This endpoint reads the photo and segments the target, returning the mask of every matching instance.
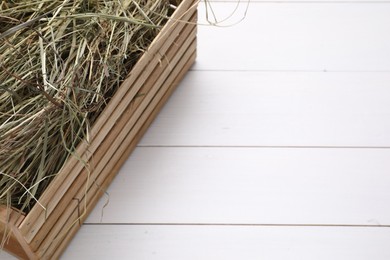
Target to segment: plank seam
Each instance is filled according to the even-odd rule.
[[[245,226],[252,227],[335,227],[356,228],[390,228],[390,225],[376,225],[354,224],[265,224],[229,223],[85,223],[82,225],[89,226],[238,226],[247,227]]]
[[[247,145],[249,146],[241,145],[186,145],[139,145],[136,147],[143,148],[195,148],[213,148],[240,149],[244,148],[249,149],[370,149],[374,150],[378,149],[383,150],[390,149],[390,147],[386,146],[265,146]]]

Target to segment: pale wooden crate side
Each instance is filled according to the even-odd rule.
[[[161,91],[156,95],[157,99],[153,100],[153,105],[147,107],[148,111],[141,116],[143,117],[139,119],[143,122],[147,119],[149,114],[153,114],[154,112],[153,108],[158,106],[158,100],[164,98],[162,97],[165,93],[166,89],[165,87],[164,90]],[[117,155],[122,153],[113,153],[114,157],[111,157],[107,164],[103,166],[109,168],[107,169],[102,169],[108,172],[112,171],[110,170],[112,169],[116,169],[117,161],[119,157]],[[131,140],[132,138],[136,140],[138,140],[138,132],[142,126],[139,124],[135,126],[135,130],[130,131],[125,137],[125,142],[127,139]],[[189,47],[189,51],[187,55],[188,57],[188,54],[192,54],[195,50],[195,44],[193,44]],[[101,188],[101,185],[97,186],[95,185],[90,188],[97,190],[96,192],[100,191],[98,190],[105,191],[103,190],[105,189]],[[104,181],[104,177],[103,179],[101,178],[105,175],[99,175],[97,181],[99,183]],[[118,150],[116,151],[122,151],[123,146],[117,148]],[[80,204],[80,207],[83,207],[83,204]],[[184,58],[187,59],[187,57]]]
[[[100,172],[105,165],[111,161],[111,155],[116,154],[117,152],[117,148],[120,146],[123,139],[132,129],[137,122],[138,118],[145,113],[144,110],[150,106],[150,102],[154,97],[156,93],[160,90],[160,86],[164,85],[164,81],[171,71],[171,68],[166,68],[161,75],[159,75],[158,81],[154,82],[155,87],[147,94],[147,97],[143,104],[136,110],[130,110],[132,115],[133,114],[139,115],[137,117],[133,117],[129,118],[125,117],[125,119],[117,122],[117,130],[110,135],[111,139],[108,138],[99,151],[100,156],[95,159],[99,162],[94,169],[94,171]],[[183,44],[181,43],[178,45],[182,47],[179,52],[187,50],[193,42],[195,38],[195,31],[193,27],[189,27],[188,29],[192,29],[191,36],[187,38],[187,35],[181,35],[181,38],[186,40]],[[174,58],[170,59],[169,64],[171,66],[176,66],[176,64],[182,56],[175,56]],[[81,188],[78,196],[82,196],[85,194]],[[165,63],[162,63],[163,68]]]
[[[95,179],[94,183],[89,183],[89,189],[88,194],[94,193],[98,192],[100,183],[99,179],[102,171],[105,167],[108,159],[111,164],[113,162],[112,158],[111,158],[113,154],[120,155],[120,150],[117,150],[119,146],[123,145],[123,136],[121,139],[114,142],[106,142],[107,147],[101,147],[108,153],[101,155],[105,157],[99,160],[102,164],[98,164],[99,168],[94,169],[92,179]],[[45,241],[51,241],[58,232],[58,229],[62,228],[63,223],[64,223],[73,210],[73,207],[68,206],[65,211],[61,216],[60,219],[56,221],[55,226],[49,233],[48,237],[45,238]],[[81,185],[77,185],[78,193],[73,196],[79,201],[80,209],[80,214],[85,211],[84,207],[85,203],[83,201],[86,190],[85,184]],[[126,136],[128,132],[136,133],[140,129],[132,127],[129,122],[128,125],[121,129],[121,133],[114,133],[117,138],[124,135]],[[34,238],[34,241],[39,242],[34,246],[38,246],[43,237],[39,238]],[[109,150],[109,145],[115,145],[114,149]],[[110,174],[111,170],[106,170],[106,174]],[[63,205],[65,205],[69,202],[65,201]],[[139,120],[134,123],[140,124]],[[149,106],[153,107],[153,104],[149,104]],[[125,120],[126,123],[131,121]],[[183,66],[180,63],[179,66]],[[41,233],[44,235],[46,233]],[[146,115],[142,115],[143,117]]]
[[[121,166],[128,157],[131,152],[136,146],[139,140],[142,136],[171,94],[195,60],[195,45],[191,45],[194,46],[188,50],[183,60],[184,65],[180,64],[177,69],[179,70],[178,75],[174,74],[173,81],[169,81],[168,87],[168,91],[161,94],[162,96],[156,107],[155,107],[142,126],[140,130],[136,132],[135,138],[131,138],[131,143],[127,147],[124,144],[125,152],[119,153],[120,157],[118,161],[113,164],[113,168],[109,172],[115,173],[118,172]],[[69,224],[71,228],[67,230],[66,238],[58,241],[62,241],[60,245],[53,243],[47,248],[40,248],[39,255],[44,259],[57,259],[75,234],[79,228],[78,224],[71,226],[74,221],[80,217],[78,210],[75,210],[65,226]],[[107,178],[105,178],[101,186],[101,189],[94,193],[93,198],[88,200],[89,206],[89,211],[93,209],[99,199],[116,174],[108,174]],[[81,217],[81,222],[84,221],[87,215]]]
[[[153,120],[157,115],[170,96],[177,86],[178,82],[183,78],[187,70],[191,67],[195,60],[196,56],[196,49],[189,49],[193,51],[190,57],[187,61],[183,68],[175,79],[175,80],[172,84],[173,87],[171,87],[164,93],[159,93],[163,96],[158,104],[155,108],[150,115],[143,124],[139,126],[141,129],[132,136],[133,140],[127,147],[120,147],[124,150],[122,154],[116,158],[113,158],[112,162],[110,167],[111,167],[113,172],[118,172],[130,154],[136,146],[138,142],[142,137]],[[114,177],[114,175],[109,175],[105,179],[99,180],[101,183],[100,187],[102,187],[98,191],[95,196],[101,196],[107,188],[110,183]],[[95,197],[92,201],[96,203],[95,199],[98,199]]]
[[[21,231],[26,237],[27,241],[31,242],[32,238],[40,227],[43,225],[46,216],[50,215],[56,206],[59,200],[65,193],[69,186],[74,180],[75,176],[70,176],[62,173],[66,170],[62,170],[53,181],[40,200],[42,204],[46,205],[46,211],[39,207],[34,207],[32,211],[30,212],[21,226]],[[178,17],[182,17],[183,13],[190,17],[191,13],[187,12],[186,9],[193,4],[189,1],[184,1],[177,10],[170,21],[167,24],[162,31],[165,34],[158,39],[158,43],[152,44],[148,52],[149,55],[143,55],[152,57],[141,59],[139,65],[137,64],[127,80],[124,84],[128,84],[132,78],[139,78],[135,73],[138,67],[142,67],[139,71],[143,71],[144,64],[150,66],[149,59],[153,57],[152,53],[163,50],[161,50],[162,39],[163,41],[165,36],[169,38],[170,34],[168,34],[169,30],[165,28],[173,29],[173,26],[184,26],[182,22],[177,22]],[[73,169],[73,166],[79,162],[77,158],[71,157],[69,160],[69,169],[67,165],[64,169],[69,170]],[[115,117],[107,115],[105,112],[101,119],[98,119],[98,122],[106,121],[104,119],[110,117],[111,121],[115,120]],[[121,92],[114,96],[113,100],[124,100]],[[172,40],[164,42],[164,46],[169,46]],[[137,89],[132,90],[133,96],[137,94]],[[125,102],[130,102],[131,100],[126,99]],[[101,123],[99,129],[105,123]],[[35,232],[29,232],[32,228]],[[87,154],[88,158],[92,154]],[[140,87],[142,84],[136,85]],[[80,168],[84,168],[83,164]],[[91,148],[91,147],[88,148],[88,152]],[[191,10],[195,11],[196,9]]]
[[[119,159],[118,163],[114,163],[113,171],[117,173],[124,163],[128,158],[128,157],[135,148],[138,142],[142,137],[145,133],[150,125],[153,121],[164,105],[170,97],[172,93],[176,88],[179,83],[184,77],[186,73],[194,63],[196,58],[196,49],[195,49],[175,80],[172,84],[173,87],[169,88],[168,90],[161,99],[159,104],[157,106],[152,112],[143,125],[142,125],[140,130],[135,134],[134,139],[131,144],[127,147]],[[100,192],[101,190],[100,196],[102,195],[112,181],[114,176],[110,175],[102,181]],[[96,203],[98,201],[92,200],[93,203]]]
[[[130,146],[129,146],[116,166],[116,170],[115,168],[114,171],[118,171],[123,163],[125,162],[129,155],[136,146],[138,141],[146,131],[156,115],[166,101],[170,96],[174,88],[171,88],[168,93],[164,96],[163,101],[148,120],[141,131],[138,134],[137,140]],[[75,234],[79,228],[73,227],[68,234],[67,240],[65,238],[57,250],[53,255],[53,259],[57,259],[62,253],[65,249],[71,239]],[[173,84],[174,85],[178,84],[192,65],[194,63],[196,55],[194,53],[183,69],[178,77]],[[114,176],[109,176],[102,185],[103,189],[107,188],[111,182]],[[94,207],[96,204],[99,197],[98,195],[94,200],[90,201],[93,205],[90,206]],[[100,196],[103,194],[101,192]]]
[[[143,101],[143,107],[138,111],[135,109],[139,106],[133,102],[129,107],[131,109],[122,111],[123,115],[116,123],[114,128],[112,128],[110,133],[94,155],[94,159],[100,166],[102,163],[101,157],[106,157],[105,153],[111,153],[105,146],[113,144],[111,139],[117,138],[124,125],[127,124],[126,128],[131,129],[130,123],[134,124],[139,116],[148,104],[149,100],[154,94],[147,89],[152,87],[156,88],[162,85],[161,79],[167,76],[170,72],[171,68],[167,67],[168,63],[175,65],[178,59],[174,57],[175,55],[177,46],[181,46],[180,50],[187,48],[190,39],[187,39],[187,35],[195,30],[195,25],[188,24],[175,42],[176,44],[172,44],[175,48],[170,50],[165,58],[162,58],[162,64],[159,65],[155,71],[157,75],[154,77],[149,77],[150,81],[149,84],[144,84],[145,92],[149,98],[145,100],[143,99],[137,99],[136,101]],[[70,188],[65,196],[61,200],[57,207],[61,208],[65,208],[71,200],[77,198],[81,199],[85,193],[87,179],[87,175],[90,178],[88,187],[93,186],[92,182],[101,171],[97,168],[90,167],[91,172],[89,176],[88,175],[89,173],[85,171],[80,174]],[[47,234],[47,230],[43,228],[36,234],[31,243],[34,250],[37,249],[42,240]],[[55,212],[46,219],[45,226],[50,226],[58,223],[57,219],[61,214]],[[156,82],[153,78],[157,80],[157,76],[161,78]],[[188,42],[184,42],[186,38]],[[117,151],[112,151],[113,153]]]
[[[162,85],[165,79],[179,60],[179,52],[186,50],[193,39],[187,36],[192,31],[194,31],[195,26],[189,24],[184,31],[179,35],[178,40],[173,43],[170,49],[164,57],[159,58],[160,63],[149,77],[141,89],[139,93],[143,98],[135,99],[126,109],[116,123],[115,127],[101,144],[98,150],[97,149],[92,158],[96,162],[91,168],[91,172],[100,171],[100,166],[106,164],[108,159],[102,160],[101,158],[115,153],[116,147],[108,149],[111,146],[117,141],[119,146],[121,142],[117,140],[123,128],[126,128],[125,131],[129,131],[136,122],[148,105],[150,101]],[[91,176],[93,180],[95,177]]]
[[[133,127],[131,126],[137,122],[137,120],[130,120],[134,117],[138,119],[147,105],[150,105],[148,99],[145,104],[139,111],[137,116],[136,113],[127,113],[127,111],[123,112],[125,116],[121,121],[118,121],[115,127],[108,137],[112,137],[106,139],[103,145],[98,150],[100,155],[95,159],[99,162],[95,168],[91,169],[92,170],[89,183],[86,183],[87,179],[86,177],[88,173],[85,172],[78,176],[78,180],[83,183],[78,183],[72,184],[75,188],[73,192],[68,192],[65,197],[61,200],[59,206],[66,207],[65,211],[59,216],[61,220],[55,219],[51,215],[47,221],[47,223],[51,223],[56,226],[49,231],[43,228],[37,234],[32,241],[31,245],[35,251],[36,250],[44,238],[50,242],[58,232],[58,229],[61,228],[68,215],[71,214],[73,207],[67,206],[72,199],[78,199],[80,202],[84,197],[86,190],[86,186],[89,189],[94,189],[96,193],[99,186],[96,186],[96,179],[110,159],[112,155],[118,153],[117,148],[118,146],[122,145],[122,140],[117,139],[122,136],[121,132],[128,133]],[[180,51],[187,49],[188,45],[192,42],[195,36],[195,30],[193,25],[188,25],[188,29],[184,30],[185,34],[180,35],[180,37],[184,43],[178,41],[179,52],[175,48],[171,50],[170,54],[167,58],[171,60],[171,65],[175,66],[181,56]],[[151,82],[153,86],[157,89],[163,84],[162,80],[166,78],[171,72],[170,68],[162,66],[161,68],[164,68],[163,73],[159,77],[159,82]],[[151,92],[147,94],[150,100],[154,96],[154,92]],[[187,38],[188,30],[194,36],[192,36]],[[84,213],[84,208],[79,211]],[[117,145],[112,148],[113,144]],[[169,57],[174,55],[175,53],[175,57]],[[84,205],[84,203],[80,203],[80,205]],[[46,234],[49,237],[45,238]],[[50,227],[53,225],[47,225]]]
[[[178,24],[176,20],[188,12],[188,8],[192,7],[194,6],[193,1],[184,0],[164,27],[160,33],[152,43],[147,53],[155,53],[160,49],[162,44],[169,38],[172,27]],[[48,216],[55,207],[49,207],[53,204],[56,205],[57,201],[53,197],[53,195],[58,195],[62,196],[64,192],[64,188],[69,181],[65,181],[67,175],[59,173],[42,196],[40,200],[43,205],[48,205],[45,214]],[[32,223],[43,214],[45,210],[38,207],[34,207],[26,218],[24,223],[21,226],[22,233],[27,235]],[[143,71],[145,66],[148,66],[150,57],[148,55],[144,55],[130,73],[128,79],[124,82],[125,86],[129,82],[137,78],[139,73]],[[69,164],[76,163],[78,162],[77,158],[71,157],[69,160]],[[123,97],[120,91],[113,99],[120,99]],[[102,119],[98,119],[97,126],[100,121],[103,125],[105,121],[103,115]],[[96,130],[92,130],[92,134],[99,131],[96,126]],[[81,147],[87,145],[86,144],[79,146]],[[68,165],[64,166],[67,170]],[[81,150],[79,154],[84,153]],[[84,151],[86,147],[83,148]]]
[[[89,160],[92,156],[93,154],[91,150],[96,150],[100,145],[100,140],[104,140],[105,136],[99,135],[98,137],[94,139],[87,151],[82,155],[86,156],[82,159],[85,161]],[[69,187],[68,186],[73,182],[77,175],[67,175],[68,179],[65,179],[63,183],[68,184],[68,185],[62,185],[61,188],[62,192],[59,192],[54,195],[58,198],[55,201],[53,198],[53,202],[59,200],[69,191]],[[35,233],[46,221],[45,217],[52,214],[45,214],[45,216],[42,215],[46,212],[42,212],[40,216],[39,215],[40,221],[35,221],[35,225],[39,228],[34,230],[34,231],[30,233],[30,237],[35,235]],[[68,169],[71,172],[78,172],[83,170],[86,166],[82,163],[79,162],[81,161],[77,161],[77,163],[74,168]],[[48,212],[52,213],[57,206],[58,206],[57,201],[56,203],[48,204],[52,207],[48,207]],[[135,88],[132,92],[131,96],[135,96],[137,91]],[[109,128],[106,128],[106,133],[108,133]],[[111,121],[116,118],[115,117],[111,117]],[[142,84],[137,85],[142,87]],[[114,126],[114,123],[110,124]],[[121,100],[127,100],[125,99],[121,98],[123,99]],[[60,173],[63,175],[65,174]],[[60,212],[57,213],[60,214]],[[76,157],[71,157],[74,158]]]

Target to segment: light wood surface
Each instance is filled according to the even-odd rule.
[[[86,222],[91,224],[108,223],[199,223],[203,224],[214,223],[237,224],[295,224],[390,225],[390,196],[388,196],[390,188],[390,150],[364,149],[248,148],[143,148],[139,147],[121,170],[127,174],[121,174],[114,181],[109,191],[109,204],[104,208],[105,200],[101,201]],[[115,212],[120,208],[121,214]]]
[[[390,259],[390,251],[388,244],[390,237],[390,230],[374,228],[310,227],[274,227],[190,226],[84,226],[80,232],[79,243],[75,243],[64,259],[127,259],[160,260],[185,259],[194,260],[206,259],[221,260],[229,260],[244,259],[248,260],[269,259],[275,260],[298,259],[316,259],[320,260],[339,259],[346,259],[363,260],[367,259],[386,260]],[[80,243],[82,241],[90,241],[87,243]]]
[[[319,146],[390,147],[390,73],[376,72],[327,72],[248,72],[192,71],[175,94],[173,101],[168,103],[163,113],[157,119],[140,145],[145,146],[287,146]]]
[[[102,259],[163,260],[189,259],[222,260],[239,259],[302,260],[323,259],[386,260],[390,258],[390,1],[326,1],[251,1],[246,19],[238,25],[220,28],[209,26],[199,26],[197,62],[167,104],[88,219],[61,259]],[[214,11],[225,18],[236,7],[232,1],[213,1]],[[241,19],[246,6],[244,1],[235,15],[223,24],[229,25]],[[199,15],[204,22],[205,10],[201,3]],[[14,259],[2,253],[0,259]]]
[[[381,3],[377,2],[352,3],[324,1],[320,3],[282,2],[251,2],[246,18],[238,25],[224,28],[212,27],[205,27],[199,30],[199,46],[199,55],[197,64],[193,69],[200,70],[231,70],[314,71],[390,71],[390,33],[390,2]],[[235,3],[213,3],[216,15],[221,19],[226,18],[235,10]],[[243,2],[232,18],[221,25],[226,26],[232,24],[242,18],[247,4]],[[205,11],[199,11],[200,17],[205,16]],[[200,4],[201,10],[205,5]]]

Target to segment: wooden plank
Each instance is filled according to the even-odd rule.
[[[72,259],[128,259],[139,260],[144,259],[157,260],[186,259],[190,260],[207,259],[222,259],[226,260],[247,259],[262,259],[283,260],[290,259],[313,260],[326,260],[365,259],[386,260],[390,259],[390,251],[388,244],[390,237],[390,230],[385,228],[299,227],[265,227],[197,226],[113,226],[99,225],[101,226],[83,226],[63,256],[63,260]]]
[[[125,120],[126,125],[119,129],[119,133],[113,132],[109,135],[115,135],[117,139],[107,142],[108,146],[102,146],[102,148],[105,152],[105,154],[101,154],[102,158],[94,158],[99,162],[94,169],[90,178],[95,180],[96,185],[92,183],[87,184],[92,187],[88,189],[91,197],[99,190],[101,181],[98,180],[100,175],[105,176],[113,173],[116,171],[112,171],[112,166],[105,170],[102,175],[101,173],[109,158],[109,163],[115,165],[116,161],[112,157],[116,157],[122,155],[121,151],[127,146],[126,143],[130,142],[134,137],[127,138],[126,141],[118,138],[127,133],[131,130],[132,136],[136,134],[139,128],[132,129],[132,124],[136,122]],[[45,238],[49,230],[43,230],[34,237],[33,242],[34,248],[37,249],[44,237],[49,245],[64,225],[65,225],[65,229],[73,223],[64,224],[70,214],[74,211],[74,207],[68,206],[67,207],[58,221],[56,218],[55,227],[50,231],[49,236]],[[64,205],[68,205],[68,201],[71,201],[73,197],[79,201],[80,206],[79,215],[85,212],[83,199],[84,199],[86,184],[76,184],[76,189],[77,193],[71,193],[70,196],[64,197],[58,206]],[[181,56],[180,54],[177,58],[170,59],[170,64],[178,68],[174,70],[179,72],[187,59],[189,55],[185,58],[184,62],[176,64]],[[183,48],[188,48],[189,43],[192,42],[195,36],[195,31],[193,31],[192,36],[187,39],[184,44],[178,44]],[[171,70],[172,69],[167,69],[160,77],[162,79],[166,79]],[[195,44],[191,44],[192,48],[188,52],[190,55],[196,47]],[[150,102],[147,109],[152,109],[156,106]],[[145,110],[143,117],[148,118],[149,114]],[[87,173],[85,173],[80,175],[80,177],[85,177]],[[164,83],[162,81],[155,86],[159,86]],[[174,79],[176,74],[173,74],[172,82]],[[51,215],[47,221],[52,220]],[[167,87],[171,85],[171,83],[167,83]],[[136,123],[142,125],[142,121]],[[125,147],[120,148],[120,144]],[[116,127],[119,127],[119,121]],[[157,102],[160,100],[158,97]],[[113,149],[113,152],[109,151]],[[47,246],[43,246],[44,249]],[[81,178],[85,180],[85,178]]]
[[[146,146],[295,146],[313,146],[390,147],[390,87],[390,73],[309,73],[287,72],[282,73],[264,72],[225,72],[191,71],[184,81],[183,86],[174,95],[171,102],[167,105],[139,145]]]
[[[103,208],[108,198],[103,198],[95,208],[86,222],[91,223],[194,223],[271,224],[390,225],[390,183],[389,149],[314,149],[240,148],[170,148],[164,147],[152,148],[138,147],[124,166],[108,190],[109,204]]]
[[[59,174],[57,178],[51,183],[50,188],[48,188],[40,199],[41,203],[46,206],[46,210],[36,207],[31,211],[20,228],[23,234],[25,234],[27,241],[30,241],[34,235],[44,222],[46,217],[50,214],[57,204],[59,200],[65,193],[76,176],[69,176],[65,174]],[[162,31],[156,39],[157,44],[152,44],[148,52],[153,52],[160,50],[163,55],[165,47],[166,50],[171,44],[174,38],[170,37],[171,40],[164,40],[169,36],[166,28],[169,28],[174,25],[181,29],[184,24],[176,21],[177,20],[170,20]],[[118,116],[118,114],[110,116],[107,112],[109,108],[105,110],[94,127],[90,136],[94,136],[94,133],[101,133],[100,129],[105,124],[114,125],[115,121]],[[153,64],[150,64],[149,59],[155,57],[152,55],[142,59],[132,71],[129,77],[124,84],[130,84],[129,82],[138,77],[137,73],[141,72],[146,65],[153,68]],[[174,18],[176,19],[184,14],[191,16],[191,12],[187,12],[188,7],[192,6],[192,1],[185,1],[177,10]],[[64,168],[64,172],[70,171],[78,161],[78,160],[73,157],[69,159],[70,163]],[[116,99],[129,103],[133,98],[123,99],[123,94],[120,90],[112,100],[113,101]],[[135,96],[138,90],[134,88],[132,94]],[[80,150],[85,149],[82,144]],[[91,151],[92,147],[90,145],[88,151]],[[142,87],[142,82],[137,86]],[[85,156],[91,156],[88,152]],[[98,138],[104,139],[100,135]],[[100,143],[96,141],[92,143]],[[178,32],[174,32],[175,35]]]
[[[225,27],[199,26],[199,38],[209,40],[199,41],[199,56],[194,70],[255,70],[334,71],[390,71],[390,7],[389,3],[362,4],[354,3],[261,3],[251,2],[246,19],[236,26]],[[226,18],[234,11],[235,3],[213,3],[214,9],[220,20]],[[241,4],[238,12],[223,25],[231,25],[242,18],[246,6]],[[203,4],[199,4],[200,23],[204,23],[205,9]]]
[[[175,82],[169,81],[169,83],[171,86],[162,99],[160,99],[160,102],[153,112],[149,117],[141,118],[140,121],[141,124],[138,124],[133,132],[130,132],[130,136],[126,139],[132,140],[130,144],[126,146],[119,147],[119,152],[112,159],[110,168],[112,172],[117,172],[137,143],[150,124],[153,119],[157,114],[161,107],[166,101],[170,94],[175,88],[180,80],[193,62],[195,57],[193,54],[184,67],[182,65],[177,67],[182,68],[179,75],[175,79],[174,77]],[[104,192],[114,177],[116,175],[110,174],[106,174],[99,177],[98,181],[100,189],[99,189],[93,193],[93,189],[87,191],[93,195],[89,194],[88,205],[88,212],[93,208],[96,203],[98,199]],[[73,214],[77,212],[78,217],[83,210],[84,210],[84,206],[82,202],[79,203],[79,209],[75,210]],[[72,223],[73,219],[68,219],[66,223],[61,227],[65,228],[69,227]],[[86,217],[85,215],[80,218],[82,222]],[[45,246],[43,244],[40,250],[43,250]],[[137,134],[133,137],[133,133]],[[152,106],[147,107],[151,108]]]
[[[140,130],[137,133],[136,138],[133,138],[131,143],[126,148],[124,153],[120,153],[120,157],[118,161],[114,164],[114,169],[111,170],[116,173],[127,158],[130,153],[135,147],[138,141],[146,130],[161,108],[167,100],[178,84],[184,76],[186,72],[195,60],[195,55],[192,55],[184,66],[177,66],[182,68],[179,74],[175,79],[173,83],[171,81],[171,86],[162,99],[160,99],[160,102],[151,115],[147,119]],[[45,254],[45,257],[52,258],[58,258],[70,240],[74,235],[78,228],[77,225],[73,225],[57,249],[52,245]],[[89,210],[93,208],[97,202],[98,198],[102,195],[104,190],[108,187],[115,175],[111,174],[103,180],[105,181],[100,185],[101,188],[98,193],[95,193],[95,195],[89,199],[88,206]],[[77,210],[73,212],[73,216],[63,227],[68,227],[72,223],[72,219],[78,218],[79,214]],[[82,216],[80,220],[82,223],[87,216]]]

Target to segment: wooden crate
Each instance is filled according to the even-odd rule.
[[[77,152],[83,160],[71,157],[45,191],[39,200],[45,209],[37,204],[26,216],[14,210],[0,208],[0,234],[9,234],[4,246],[5,250],[22,259],[57,259],[70,241],[129,155],[173,91],[195,60],[196,52],[196,23],[197,15],[196,10],[197,0],[183,0],[170,19],[132,70],[129,75],[91,129],[89,145],[85,142],[79,145]]]

